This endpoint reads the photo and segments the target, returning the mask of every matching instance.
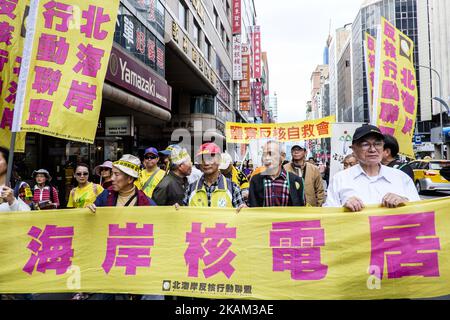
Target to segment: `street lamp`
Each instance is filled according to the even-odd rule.
[[[442,139],[443,125],[443,113],[442,106],[446,107],[447,111],[448,112],[449,112],[449,108],[447,103],[442,98],[442,94],[443,92],[442,87],[442,83],[440,73],[436,70],[435,69],[428,66],[420,65],[416,65],[419,67],[425,68],[430,70],[434,72],[437,76],[439,81],[439,97],[434,97],[433,99],[439,102],[440,102],[440,135]],[[441,159],[444,159],[444,148],[442,143],[441,150]]]

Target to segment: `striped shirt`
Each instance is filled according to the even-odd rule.
[[[53,187],[47,185],[42,188],[42,189],[35,185],[33,192],[33,202],[37,204],[40,202],[45,201],[50,201],[54,203],[58,208],[60,205],[57,189]],[[50,192],[53,192],[52,197],[50,193]]]

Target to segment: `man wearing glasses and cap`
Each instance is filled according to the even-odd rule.
[[[184,206],[197,207],[235,208],[239,210],[246,207],[245,203],[242,197],[240,188],[229,179],[222,175],[219,169],[221,162],[221,150],[215,143],[205,143],[200,148],[196,156],[198,158],[203,174],[197,181],[189,185],[183,201]]]
[[[284,169],[288,172],[295,174],[303,179],[304,183],[306,202],[308,206],[319,207],[323,205],[325,199],[322,178],[318,167],[306,161],[307,151],[304,142],[295,145],[291,148],[292,162],[284,165]]]
[[[158,184],[162,181],[166,173],[158,167],[159,153],[157,149],[153,147],[145,149],[143,163],[145,168],[140,171],[139,176],[136,182],[136,186],[146,194],[150,198],[152,198],[154,190]]]
[[[395,208],[403,205],[411,201],[421,201],[413,182],[408,175],[399,170],[382,165],[383,152],[384,146],[384,136],[377,127],[366,124],[357,129],[353,137],[352,148],[355,156],[359,162],[359,164],[338,173],[331,179],[327,194],[327,200],[324,206],[331,207],[344,207],[354,212],[362,211],[366,205],[381,205],[388,208]]]

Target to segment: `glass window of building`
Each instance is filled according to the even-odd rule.
[[[197,45],[200,50],[201,48],[201,35],[200,28],[197,22],[195,21],[194,20],[193,33],[193,39],[194,41]]]
[[[184,2],[182,1],[180,1],[179,6],[179,17],[178,15],[180,25],[187,31],[188,31],[188,9]]]
[[[218,14],[215,8],[214,9],[214,22],[216,30],[219,30],[220,24],[220,22]]]
[[[211,63],[211,44],[207,38],[205,36],[205,43],[204,52],[205,56],[209,63],[210,61]]]

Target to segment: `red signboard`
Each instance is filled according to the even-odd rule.
[[[254,78],[256,79],[260,79],[262,74],[261,69],[261,37],[260,26],[254,26],[253,29],[252,37],[253,41],[253,68]]]
[[[233,12],[232,29],[233,35],[240,34],[241,34],[241,26],[242,26],[241,22],[241,18],[242,0],[233,0]]]
[[[254,106],[255,116],[258,117],[262,117],[262,83],[260,82],[256,82],[252,84],[253,89],[252,92],[254,95]]]
[[[249,102],[251,98],[250,74],[250,50],[248,45],[246,44],[242,44],[242,79],[240,82],[240,91],[241,111],[247,111],[248,105],[244,105],[246,110],[243,110],[242,102]]]

